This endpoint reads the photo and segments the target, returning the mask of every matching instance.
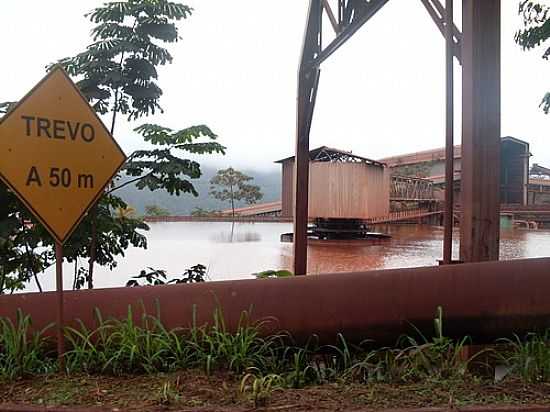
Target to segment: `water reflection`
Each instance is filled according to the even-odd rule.
[[[147,250],[129,249],[125,258],[119,258],[119,265],[112,271],[97,266],[95,283],[97,287],[112,287],[123,286],[129,278],[147,267],[166,270],[168,274],[179,274],[189,267],[199,263],[207,266],[209,278],[213,280],[252,278],[252,273],[273,269],[292,269],[292,244],[280,242],[280,234],[293,231],[290,223],[224,223],[182,222],[178,223],[154,223],[147,234],[149,246]],[[392,234],[391,240],[381,242],[313,243],[308,246],[308,269],[310,274],[357,271],[401,267],[434,266],[442,255],[443,232],[442,227],[407,225],[377,227],[376,231]],[[510,230],[501,232],[501,259],[550,256],[550,231],[535,231]],[[54,272],[52,268],[40,277],[45,290],[53,290],[55,286]],[[65,264],[65,289],[71,289],[73,268]],[[454,257],[458,257],[458,230],[455,230],[453,247]],[[30,284],[28,290],[35,291],[35,284]]]
[[[258,242],[262,240],[261,234],[255,231],[245,231],[243,232],[239,231],[235,231],[235,223],[232,223],[230,231],[224,231],[217,233],[210,237],[210,241],[221,243],[247,242]]]

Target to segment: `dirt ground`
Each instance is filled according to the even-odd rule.
[[[550,384],[533,384],[527,385],[517,381],[511,381],[495,384],[486,381],[458,382],[425,382],[403,385],[375,384],[364,385],[341,383],[295,389],[274,390],[265,407],[256,408],[250,396],[240,393],[240,380],[230,375],[218,374],[209,377],[200,372],[187,371],[170,374],[119,377],[76,375],[70,376],[56,375],[0,384],[0,409],[8,407],[42,406],[47,408],[56,407],[89,407],[108,410],[133,411],[153,410],[164,411],[239,411],[261,410],[272,411],[330,411],[377,410],[389,408],[456,407],[479,405],[519,405],[534,404],[550,406]]]

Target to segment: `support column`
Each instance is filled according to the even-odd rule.
[[[523,198],[522,196],[523,205],[528,205],[529,200],[528,198],[529,178],[530,170],[529,165],[530,153],[529,146],[527,146],[525,150],[523,161],[524,165],[524,169],[523,176],[524,180],[523,189]]]
[[[462,94],[463,98],[462,141],[462,198],[461,205],[463,214],[461,228],[460,256],[463,261],[468,262],[499,260],[500,169],[500,0],[463,0],[463,28],[462,49],[463,71]]]
[[[446,0],[445,13],[445,37],[446,51],[445,55],[446,65],[446,130],[445,163],[445,203],[444,226],[443,261],[444,264],[451,264],[452,260],[452,246],[454,219],[453,213],[454,209],[454,201],[453,197],[454,191],[454,63],[454,59],[453,50],[455,46],[453,35],[454,20],[453,17],[453,0]]]
[[[294,210],[294,275],[303,275],[307,274],[307,237],[308,215],[309,173],[309,137],[318,84],[320,72],[319,67],[311,64],[319,55],[321,48],[321,25],[322,11],[321,0],[310,0],[308,16],[300,66],[298,76],[297,125],[294,183],[294,197],[295,201]]]

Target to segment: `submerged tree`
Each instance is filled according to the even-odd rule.
[[[259,186],[254,185],[247,183],[253,180],[253,178],[245,174],[230,167],[231,168],[219,170],[215,176],[210,180],[210,194],[216,199],[223,201],[230,201],[232,212],[232,216],[235,217],[235,201],[243,201],[247,204],[254,204],[263,198],[261,191]]]
[[[77,85],[95,110],[102,115],[111,114],[110,131],[114,134],[119,113],[132,120],[162,111],[159,101],[163,91],[157,83],[159,66],[172,62],[173,56],[160,44],[176,42],[180,39],[176,22],[190,16],[192,9],[185,5],[164,0],[130,0],[108,2],[86,15],[96,25],[92,30],[92,44],[75,56],[58,61],[71,76],[77,79]],[[140,231],[149,228],[136,216],[118,215],[114,211],[126,209],[127,205],[115,192],[126,185],[135,184],[138,189],[164,190],[173,195],[185,193],[198,194],[190,180],[201,176],[200,163],[180,157],[177,152],[196,154],[225,153],[225,148],[214,140],[218,137],[206,126],[201,125],[175,130],[155,124],[145,124],[134,130],[148,143],[156,146],[151,150],[139,150],[131,154],[119,175],[74,233],[65,246],[65,256],[69,262],[88,259],[88,268],[84,272],[75,264],[75,277],[85,278],[89,288],[93,287],[93,272],[95,262],[113,268],[116,264],[115,257],[122,255],[129,246],[146,247],[146,239]],[[21,204],[7,210],[0,210],[0,244],[13,241],[20,232],[32,231],[33,239],[39,239],[37,244],[51,250],[54,241],[30,214],[20,212]],[[11,261],[0,260],[0,281],[15,270],[21,283],[27,281],[27,275],[22,276],[21,267]],[[0,203],[17,204],[15,197],[0,182]],[[25,226],[20,218],[17,227],[12,226],[13,217],[24,216],[32,225]],[[0,114],[5,113],[12,103],[0,103]],[[13,247],[18,251],[23,244],[17,243]],[[52,262],[44,260],[45,268]]]
[[[541,3],[536,1],[522,0],[519,6],[519,13],[523,20],[523,29],[518,30],[515,36],[515,41],[525,50],[530,50],[539,47],[549,39],[550,35],[550,6]],[[550,92],[546,92],[540,104],[546,114],[550,113]],[[550,47],[545,47],[542,56],[543,59],[548,60],[550,56]]]
[[[145,215],[148,216],[167,216],[170,214],[169,210],[155,204],[151,204],[153,205],[146,205],[145,208]]]

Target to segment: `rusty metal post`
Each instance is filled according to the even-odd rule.
[[[63,275],[62,271],[63,259],[63,245],[57,241],[55,246],[56,264],[56,278],[57,310],[57,321],[56,325],[57,339],[57,346],[59,366],[61,371],[64,371],[65,361],[64,362],[65,347],[64,330],[63,285]]]
[[[320,72],[318,66],[310,66],[321,50],[321,29],[322,7],[321,0],[310,0],[307,23],[298,77],[297,120],[297,132],[296,145],[294,189],[295,196],[294,225],[294,274],[304,276],[307,272],[307,238],[308,216],[309,172],[309,137]]]
[[[453,219],[453,201],[454,179],[454,75],[453,71],[454,65],[454,47],[453,20],[453,0],[446,0],[445,13],[445,37],[446,51],[445,55],[446,63],[446,132],[445,195],[444,234],[443,251],[443,264],[450,264],[452,260]]]
[[[463,28],[462,51],[463,71],[462,94],[462,188],[462,211],[460,252],[461,260],[468,262],[499,260],[500,160],[500,0],[463,0]]]

